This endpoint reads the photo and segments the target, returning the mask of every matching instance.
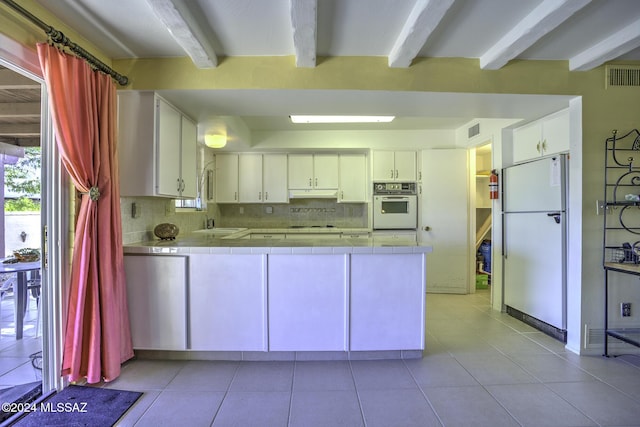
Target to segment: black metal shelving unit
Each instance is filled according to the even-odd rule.
[[[604,219],[603,236],[603,266],[605,271],[604,282],[604,356],[609,356],[608,341],[612,337],[629,344],[640,347],[640,328],[611,327],[609,319],[609,299],[610,273],[617,273],[640,276],[640,131],[634,129],[620,137],[615,129],[611,137],[606,140],[605,156],[604,199],[602,206]]]

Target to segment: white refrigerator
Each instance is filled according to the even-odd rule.
[[[567,223],[566,201],[568,184],[566,155],[559,155],[505,168],[503,172],[504,280],[504,302],[509,313],[556,337],[566,339],[566,259]]]

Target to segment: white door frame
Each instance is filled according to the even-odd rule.
[[[62,365],[63,335],[63,312],[70,267],[67,239],[69,227],[69,184],[61,164],[54,138],[53,126],[48,107],[48,98],[37,55],[35,51],[0,33],[0,64],[41,84],[42,88],[41,101],[41,151],[42,155],[41,194],[42,256],[45,267],[42,276],[41,308],[42,312],[42,337],[43,357],[42,386],[43,394],[55,389],[60,390],[64,385],[64,378],[59,374]]]

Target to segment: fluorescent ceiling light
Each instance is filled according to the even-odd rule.
[[[336,116],[314,115],[291,115],[290,118],[293,123],[385,123],[393,121],[396,116],[354,116],[340,115]]]

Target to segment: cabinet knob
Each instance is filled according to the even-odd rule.
[[[390,171],[390,178],[393,179],[394,177],[394,171],[392,168]]]
[[[318,180],[316,176],[315,181],[315,185],[317,188],[318,184]]]
[[[429,226],[424,226],[423,229],[425,231],[431,231],[431,227]]]
[[[399,175],[398,172],[397,168],[395,171],[395,178],[397,179]]]
[[[268,200],[268,192],[265,192],[265,200]]]
[[[312,187],[312,178],[309,178],[309,187]]]
[[[258,200],[262,200],[262,192],[260,192],[259,191]]]
[[[545,138],[542,142],[542,150],[543,152],[547,150],[547,143]]]
[[[540,142],[538,142],[536,146],[536,149],[539,154],[540,152]]]

